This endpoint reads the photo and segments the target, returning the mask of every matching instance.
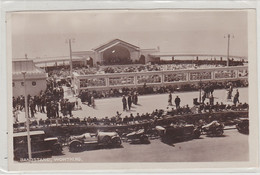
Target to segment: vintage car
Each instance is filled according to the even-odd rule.
[[[223,135],[224,131],[224,124],[219,122],[215,120],[207,124],[202,126],[201,129],[201,133],[206,135],[209,136],[217,136],[219,137]]]
[[[86,149],[95,147],[99,146],[108,147],[117,147],[121,146],[121,139],[118,134],[117,132],[102,132],[98,131],[95,133],[85,133],[81,135],[75,136],[71,136],[69,139],[69,148],[70,152],[77,152],[82,151]]]
[[[194,139],[199,138],[201,134],[200,129],[196,128],[195,126],[191,124],[186,124],[180,125],[170,124],[172,125],[162,126],[156,126],[156,130],[157,130],[160,137],[161,137],[162,141],[166,141],[166,142],[170,141],[174,141],[178,139]]]
[[[58,138],[56,137],[51,137],[47,138],[44,131],[30,131],[31,145],[32,158],[37,158],[55,155],[58,155],[62,153],[62,145],[58,142]],[[15,161],[16,160],[25,159],[29,157],[28,154],[27,132],[21,132],[17,133],[13,133],[14,156]]]
[[[136,131],[130,133],[126,135],[127,141],[129,141],[129,139],[132,143],[136,142],[135,143],[137,142],[144,143],[150,143],[149,140],[148,136],[145,134],[145,130],[143,129],[138,129],[140,130]]]
[[[241,118],[237,120],[237,122],[236,127],[239,132],[245,134],[249,134],[249,120],[246,118]]]

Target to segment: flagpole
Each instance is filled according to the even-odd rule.
[[[72,79],[72,68],[73,70],[72,61],[72,52],[71,43],[71,39],[69,39],[69,43],[70,57],[70,75]]]

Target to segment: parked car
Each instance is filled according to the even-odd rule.
[[[237,122],[236,127],[239,132],[245,134],[249,134],[249,120],[246,118],[241,118],[237,120]]]
[[[201,128],[201,132],[202,134],[206,134],[208,136],[218,136],[218,137],[223,135],[224,131],[224,124],[219,122],[215,120],[213,121],[208,124],[202,126]]]
[[[148,137],[145,133],[145,130],[143,129],[138,129],[140,130],[136,131],[130,133],[126,135],[127,140],[130,140],[132,142],[149,143],[150,142]]]
[[[49,137],[47,138],[44,131],[30,131],[31,145],[32,158],[37,158],[49,156],[53,155],[57,155],[62,153],[62,147],[60,143],[58,142],[58,138],[56,137]],[[28,151],[27,132],[20,132],[18,133],[14,133],[13,135],[14,155],[14,159],[17,160],[29,158]]]
[[[85,133],[81,135],[75,136],[71,136],[69,139],[69,148],[70,152],[78,152],[91,147],[101,146],[106,147],[120,147],[121,145],[121,139],[118,134],[117,132],[102,132],[98,131],[95,133]]]
[[[161,136],[163,142],[164,141],[173,141],[179,139],[195,139],[199,138],[201,134],[200,130],[193,125],[192,124],[176,125],[171,125],[173,124],[166,126],[156,126],[156,130],[157,130],[159,135]]]

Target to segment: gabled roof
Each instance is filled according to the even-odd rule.
[[[115,40],[112,40],[95,48],[92,49],[95,51],[101,51],[114,46],[118,44],[120,44],[124,45],[128,47],[130,47],[136,50],[137,50],[141,49],[137,46],[131,44],[122,40],[118,39],[113,39]]]

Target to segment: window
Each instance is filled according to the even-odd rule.
[[[21,82],[21,86],[24,86],[24,82]]]
[[[12,81],[12,87],[16,86],[15,85],[14,81],[13,83]]]
[[[36,82],[34,80],[32,83],[32,86],[36,86]]]

